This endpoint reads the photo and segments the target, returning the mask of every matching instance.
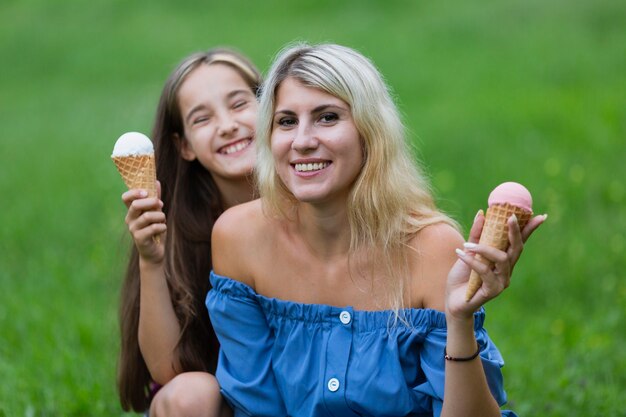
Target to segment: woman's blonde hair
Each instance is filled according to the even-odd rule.
[[[405,284],[407,279],[407,241],[418,231],[428,225],[444,222],[456,227],[456,223],[436,208],[427,179],[415,162],[406,139],[405,129],[396,106],[380,73],[366,57],[354,50],[340,45],[326,44],[316,45],[299,44],[283,49],[274,61],[261,92],[257,136],[258,155],[256,172],[259,192],[265,207],[272,213],[284,216],[290,204],[298,204],[281,181],[275,169],[270,143],[277,87],[288,77],[294,78],[304,85],[319,89],[344,101],[350,106],[354,122],[361,136],[364,159],[363,167],[351,190],[347,210],[351,233],[351,254],[362,249],[382,253],[387,269],[391,307],[399,311],[404,305]]]

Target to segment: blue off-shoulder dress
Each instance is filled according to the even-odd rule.
[[[409,325],[393,321],[393,311],[361,311],[324,305],[296,303],[262,296],[246,285],[230,278],[211,273],[212,290],[207,295],[206,304],[221,347],[216,375],[223,394],[234,410],[235,416],[292,416],[297,417],[320,416],[346,417],[359,416],[440,416],[444,392],[444,348],[446,341],[446,322],[444,313],[428,309],[405,309],[405,318]],[[506,402],[501,371],[502,357],[483,327],[485,313],[482,309],[475,314],[474,329],[481,351],[480,355],[491,391],[500,406]],[[512,417],[517,415],[510,411],[502,411],[502,416]]]

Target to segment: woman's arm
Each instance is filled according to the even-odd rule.
[[[464,309],[463,314],[458,317],[448,315],[446,291],[451,268],[463,266],[461,273],[466,282],[469,277],[469,268],[457,259],[455,249],[463,247],[463,238],[454,228],[444,224],[436,224],[423,229],[417,236],[415,244],[419,251],[419,271],[424,273],[413,275],[424,278],[415,281],[418,293],[423,295],[423,307],[446,312],[447,335],[441,334],[447,340],[438,340],[440,350],[435,353],[440,356],[438,367],[443,363],[444,350],[441,344],[445,344],[448,355],[455,357],[470,357],[477,352],[477,343],[474,331],[474,311],[480,306]],[[450,363],[445,361],[445,375],[443,385],[443,406],[440,417],[483,417],[500,416],[499,407],[488,386],[481,359],[477,357],[471,361]],[[440,381],[430,383],[440,384]]]
[[[139,346],[149,371],[154,381],[163,385],[179,373],[179,362],[174,352],[180,336],[180,327],[172,305],[164,269],[164,241],[166,228],[165,215],[162,210],[163,203],[157,198],[145,198],[145,193],[140,190],[130,190],[121,196],[128,208],[126,220],[129,230],[139,253],[140,285],[140,308],[138,335]],[[154,237],[160,235],[160,240]]]
[[[536,216],[527,226],[522,234],[515,220],[509,219],[509,232],[510,248],[505,252],[490,247],[472,246],[472,251],[495,263],[497,274],[467,253],[459,249],[463,246],[463,241],[459,234],[444,226],[436,226],[427,233],[421,246],[429,248],[430,255],[434,257],[429,263],[439,266],[429,268],[429,277],[433,278],[425,289],[424,305],[431,308],[444,309],[446,314],[447,330],[446,351],[448,356],[454,358],[471,358],[477,353],[478,349],[474,327],[474,312],[491,299],[496,297],[509,285],[512,270],[523,250],[523,243],[538,226],[546,219],[542,216]],[[482,362],[478,356],[470,360],[463,361],[445,360],[445,393],[441,417],[501,416],[499,406],[490,390]],[[465,292],[471,268],[477,269],[484,281],[483,287],[470,302],[465,302]],[[478,242],[484,221],[484,216],[479,212],[470,233],[469,243]],[[449,273],[443,273],[447,267]]]
[[[499,406],[490,391],[480,357],[467,361],[458,361],[446,360],[445,369],[445,379],[443,407],[441,417],[491,417],[501,417]],[[470,358],[477,352],[478,347],[474,332],[474,322],[473,317],[464,320],[452,319],[447,316],[447,336],[446,351],[449,356],[455,358]]]
[[[282,397],[273,372],[272,355],[275,337],[254,289],[254,268],[258,268],[263,261],[263,257],[259,252],[268,242],[266,230],[262,228],[263,221],[260,203],[252,201],[229,209],[221,215],[214,225],[212,233],[212,247],[213,271],[211,275],[212,288],[207,295],[206,304],[217,336],[220,342],[220,354],[216,375],[223,393],[235,410],[235,415],[274,416],[283,416],[287,415]]]
[[[467,252],[456,249],[458,258],[448,276],[447,283],[445,308],[447,325],[447,354],[453,358],[468,358],[473,356],[478,349],[473,328],[473,313],[485,303],[498,296],[509,286],[513,268],[521,254],[524,242],[541,223],[545,220],[545,216],[535,216],[522,233],[514,216],[508,220],[510,246],[507,251],[501,251],[490,247],[477,245],[484,223],[484,216],[481,210],[476,217],[470,233],[469,242],[463,246],[475,253],[479,253],[494,264],[493,269],[476,260]],[[482,364],[478,357],[472,360],[464,361],[446,360],[445,398],[441,417],[470,416],[500,416],[499,407],[489,390]],[[468,302],[464,298],[471,269],[477,270],[483,281],[483,285],[474,298]]]

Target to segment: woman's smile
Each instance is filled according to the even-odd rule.
[[[344,199],[361,170],[363,157],[360,135],[352,118],[350,106],[342,100],[322,90],[302,84],[295,79],[288,77],[279,85],[276,96],[276,107],[271,138],[272,152],[275,159],[277,172],[287,189],[299,200],[305,202],[329,202],[336,198]]]
[[[295,171],[297,175],[316,174],[325,169],[329,167],[331,163],[330,161],[313,161],[305,162],[307,161],[301,162],[300,161],[291,164]]]

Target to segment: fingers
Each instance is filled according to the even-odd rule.
[[[453,268],[450,275],[454,277],[463,275],[464,279],[454,279],[452,288],[460,288],[464,295],[468,273],[466,268],[470,268],[479,274],[483,282],[476,296],[472,298],[472,302],[481,305],[485,302],[497,296],[510,285],[513,269],[523,250],[525,241],[546,219],[547,215],[534,216],[521,231],[516,217],[512,216],[507,220],[509,245],[506,251],[478,243],[485,221],[482,210],[477,213],[470,231],[468,241],[464,245],[465,250],[457,249],[457,254],[463,268],[457,263]]]
[[[524,247],[524,244],[532,233],[546,220],[547,216],[546,214],[542,215],[536,216],[529,220],[523,231],[520,231],[519,225],[514,215],[508,219],[508,228],[509,234],[508,234],[510,245],[508,251],[511,261],[513,267],[516,264],[520,257]]]
[[[481,276],[482,284],[478,291],[471,301],[480,305],[484,304],[487,301],[496,297],[510,285],[510,273],[501,272],[498,265],[494,266],[479,256],[471,256],[471,254],[460,250],[456,250],[460,260]]]
[[[122,194],[122,199],[127,208],[129,208],[132,202],[136,200],[146,198],[148,195],[147,191],[142,189],[130,189]]]
[[[509,246],[507,252],[510,257],[511,264],[514,265],[520,257],[523,250],[524,245],[517,217],[513,214],[507,221]]]
[[[155,253],[156,247],[162,242],[156,237],[164,234],[167,230],[165,214],[161,211],[145,211],[138,216],[133,218],[128,215],[127,218],[128,229],[142,257],[152,258]],[[132,207],[129,213],[133,212]]]
[[[532,233],[547,220],[548,214],[542,214],[531,218],[527,224],[522,232],[522,238],[523,242],[526,242]]]
[[[138,246],[142,247],[150,245],[158,242],[154,242],[154,237],[162,234],[166,232],[167,227],[165,223],[151,223],[142,228],[134,228],[131,231],[133,238]]]
[[[509,286],[512,272],[513,264],[508,253],[486,245],[481,245],[470,242],[464,244],[466,251],[457,250],[460,259],[472,269],[478,273],[483,281],[482,288],[484,295],[489,299],[493,298]]]
[[[150,230],[155,229],[160,230],[160,232],[164,232],[165,220],[165,214],[160,211],[148,211],[150,212],[145,212],[135,219],[129,222],[128,226],[130,232],[134,235],[140,234],[143,230],[150,229]]]
[[[126,223],[131,230],[131,224],[133,228],[140,227],[145,227],[151,223],[160,223],[165,222],[165,215],[161,209],[162,207],[162,202],[154,198],[135,200],[130,206],[125,219]]]
[[[485,220],[484,211],[481,209],[477,213],[474,219],[470,232],[468,242],[478,243],[481,235]]]
[[[468,242],[464,244],[465,249],[471,253],[476,254],[481,256],[476,261],[482,265],[479,269],[473,268],[471,264],[470,266],[480,274],[482,275],[494,270],[501,276],[510,276],[513,264],[509,253],[487,245],[480,245]]]
[[[153,237],[165,232],[166,228],[165,222],[166,220],[165,215],[162,210],[163,203],[158,197],[152,197],[148,198],[146,190],[136,189],[130,189],[122,195],[122,199],[128,208],[125,221],[132,236],[136,244],[140,246],[151,243],[148,241]],[[160,193],[160,184],[157,183],[158,189]]]
[[[154,197],[149,198],[145,198],[135,199],[130,203],[126,217],[126,223],[129,224],[144,213],[144,212],[155,211],[161,212],[163,205],[162,201]]]
[[[122,199],[129,211],[138,211],[140,212],[150,210],[160,210],[163,206],[163,204],[159,197],[148,198],[148,191],[141,189],[130,189],[122,194]],[[160,183],[157,182],[158,191],[160,196]],[[139,215],[137,213],[135,217]]]

